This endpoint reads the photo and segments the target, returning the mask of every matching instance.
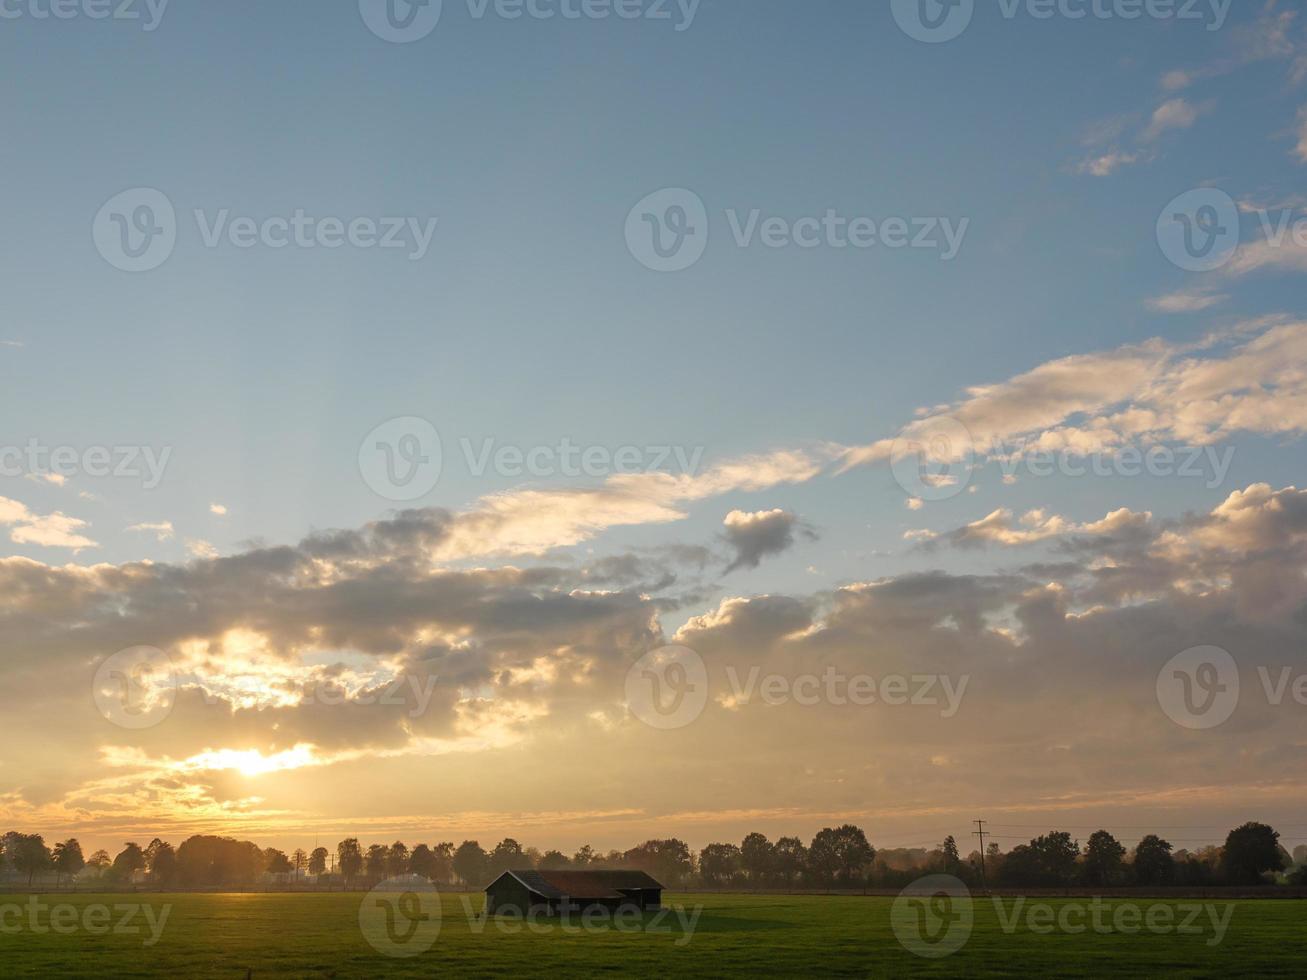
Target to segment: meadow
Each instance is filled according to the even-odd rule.
[[[203,978],[441,976],[499,977],[510,973],[546,973],[685,976],[803,975],[876,977],[955,976],[1159,977],[1301,976],[1307,956],[1306,904],[1291,900],[1200,901],[1092,900],[974,899],[958,951],[936,961],[912,954],[896,937],[893,899],[881,897],[668,894],[666,904],[680,911],[616,927],[564,930],[557,920],[542,920],[531,927],[521,921],[480,919],[481,895],[442,895],[438,932],[420,955],[402,959],[381,954],[363,937],[359,914],[363,893],[267,894],[141,894],[42,896],[34,914],[27,894],[0,894],[0,975],[7,977],[172,977]]]

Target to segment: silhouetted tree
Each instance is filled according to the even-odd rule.
[[[359,841],[355,838],[348,838],[339,843],[337,849],[337,866],[347,885],[363,871],[363,856]]]
[[[403,842],[395,841],[389,849],[387,863],[387,874],[392,877],[403,875],[409,871],[410,854],[407,846]]]
[[[741,866],[752,882],[760,882],[775,874],[775,847],[765,835],[756,832],[746,835],[740,847]]]
[[[52,861],[56,874],[56,884],[61,876],[65,875],[72,877],[79,873],[86,865],[80,844],[77,839],[73,838],[56,844],[52,853]]]
[[[1083,870],[1085,883],[1092,886],[1117,885],[1124,878],[1124,858],[1127,850],[1106,830],[1098,830],[1091,835],[1086,845]]]
[[[146,870],[147,862],[143,849],[136,842],[128,842],[120,853],[114,858],[112,868],[115,877],[122,881],[131,881],[137,871]]]
[[[293,864],[284,852],[275,848],[267,848],[264,853],[265,868],[267,872],[275,874],[283,874],[290,873],[293,869]]]
[[[1267,825],[1255,822],[1249,822],[1231,831],[1227,837],[1221,859],[1221,870],[1226,880],[1234,884],[1256,884],[1262,882],[1265,873],[1283,870],[1284,862],[1279,843],[1279,833]]]
[[[556,850],[549,850],[542,855],[539,866],[543,870],[552,870],[569,868],[570,862],[567,856],[561,852]]]
[[[476,887],[484,884],[488,862],[488,856],[477,841],[464,841],[454,853],[452,861],[453,871],[465,885]]]
[[[1168,885],[1174,880],[1175,862],[1172,855],[1173,845],[1155,835],[1146,835],[1135,848],[1133,868],[1136,881],[1143,885]]]
[[[331,853],[326,848],[318,846],[314,849],[309,856],[308,869],[309,873],[315,876],[325,874],[327,869],[327,863]]]
[[[699,857],[699,873],[704,883],[713,886],[729,885],[741,868],[741,849],[734,844],[724,843],[712,843],[701,850]]]
[[[818,832],[809,848],[809,866],[819,879],[828,882],[838,879],[850,883],[865,873],[866,869],[873,863],[876,853],[867,840],[863,831],[854,825],[846,824],[836,829],[826,828]]]
[[[956,874],[961,868],[961,859],[956,841],[953,835],[948,835],[941,845],[940,851],[942,856],[942,862],[944,871],[949,874]]]
[[[571,862],[578,868],[584,868],[593,863],[595,859],[595,853],[592,845],[586,844],[581,847],[574,855]]]
[[[806,847],[798,837],[780,837],[776,843],[773,852],[773,859],[777,876],[788,885],[793,884],[808,868],[808,852]]]

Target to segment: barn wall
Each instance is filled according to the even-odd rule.
[[[486,915],[511,913],[525,915],[532,907],[535,900],[530,891],[515,878],[505,875],[490,885],[486,891]]]

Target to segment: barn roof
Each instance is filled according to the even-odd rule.
[[[505,872],[518,880],[532,892],[548,899],[570,898],[592,900],[625,898],[623,892],[631,890],[662,889],[662,885],[644,871],[616,870],[586,870],[578,871],[556,870],[526,870]]]

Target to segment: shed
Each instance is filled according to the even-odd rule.
[[[527,870],[504,872],[486,887],[486,915],[512,914],[525,915],[535,910],[551,915],[564,913],[581,914],[590,909],[601,908],[612,911],[623,909],[648,910],[661,908],[662,885],[643,871],[619,870]]]

